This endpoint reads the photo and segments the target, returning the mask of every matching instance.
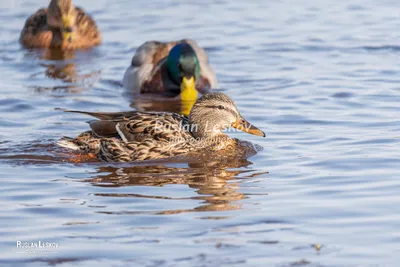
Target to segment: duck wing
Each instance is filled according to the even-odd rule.
[[[86,13],[83,9],[79,7],[75,7],[76,15],[76,24],[81,37],[80,43],[81,41],[83,46],[93,46],[101,43],[101,34],[96,24],[96,23],[91,16]]]
[[[119,121],[116,126],[116,130],[123,140],[128,141],[141,141],[146,139],[150,139],[158,141],[163,141],[182,140],[186,140],[192,137],[189,131],[189,126],[188,117],[174,113],[149,113],[139,112],[127,120]]]
[[[47,23],[47,9],[42,8],[30,16],[26,21],[23,29],[20,36],[20,43],[27,47],[46,47],[50,46],[51,42],[51,34],[48,30]]]
[[[176,113],[154,112],[139,112],[135,111],[121,112],[91,112],[71,110],[63,110],[66,112],[76,113],[89,115],[98,119],[88,122],[94,134],[99,137],[105,137],[107,138],[114,137],[122,139],[127,142],[136,141],[141,141],[147,139],[151,139],[159,141],[170,141],[173,139],[188,139],[192,137],[190,133],[188,117]]]
[[[80,111],[74,110],[58,109],[63,111],[65,112],[83,114],[91,116],[101,120],[123,120],[128,119],[138,113],[141,113],[137,111],[113,112],[94,112]]]
[[[110,138],[114,137],[117,138],[121,138],[118,133],[116,126],[118,125],[118,121],[104,120],[94,120],[88,122],[93,133],[96,137],[101,138]]]

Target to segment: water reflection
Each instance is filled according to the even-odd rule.
[[[32,55],[36,54],[41,60],[39,65],[45,69],[44,72],[36,73],[31,77],[41,76],[44,74],[45,77],[53,80],[58,80],[63,82],[63,85],[45,86],[43,84],[39,86],[31,86],[35,92],[54,91],[58,91],[70,93],[78,93],[87,90],[87,86],[92,86],[100,77],[100,71],[93,71],[86,74],[80,74],[78,70],[79,55],[77,55],[75,51],[65,51],[58,49],[45,49],[43,50],[31,50],[28,55]]]
[[[45,73],[46,77],[54,79],[58,79],[62,80],[66,82],[76,82],[78,76],[75,63],[71,63],[75,59],[75,55],[74,51],[63,51],[59,49],[45,49],[43,55],[41,58],[47,61],[51,61],[51,63],[45,63],[39,64],[46,68]]]
[[[185,212],[234,210],[240,208],[240,206],[231,202],[245,198],[245,195],[237,191],[240,183],[228,181],[235,181],[235,177],[241,171],[229,171],[225,169],[195,169],[179,168],[160,166],[153,166],[150,168],[147,166],[137,166],[128,168],[102,167],[98,169],[99,173],[109,173],[107,174],[101,174],[97,177],[87,181],[96,186],[107,187],[134,186],[154,186],[158,187],[173,184],[185,184],[194,189],[198,196],[190,197],[190,199],[203,200],[203,204],[192,209],[182,209],[162,211],[154,211],[151,213],[160,214],[172,214]],[[172,197],[167,196],[136,194],[100,193],[96,196],[111,197],[128,197],[143,198],[166,199],[177,199]]]
[[[42,66],[46,67],[46,71],[45,73],[47,77],[55,79],[60,79],[67,82],[72,82],[76,81],[77,74],[76,73],[76,68],[75,64],[71,63],[66,64],[61,66],[53,64],[47,65],[43,64]]]
[[[188,163],[189,168],[181,167],[171,167],[163,165],[118,167],[114,166],[98,167],[96,176],[83,182],[91,182],[93,186],[104,187],[147,186],[157,187],[174,184],[175,185],[186,185],[190,188],[195,189],[197,195],[186,199],[201,200],[203,201],[201,205],[190,209],[178,209],[158,211],[146,211],[152,214],[172,214],[188,212],[207,211],[224,211],[241,209],[240,205],[234,202],[246,198],[245,194],[240,192],[240,183],[243,178],[248,178],[260,175],[254,173],[254,170],[241,168],[252,164],[244,155],[239,153],[234,156],[230,155],[217,159],[217,157],[207,160],[206,156],[200,157],[194,162]],[[169,196],[151,195],[147,195],[135,193],[130,194],[122,193],[97,193],[96,196],[109,197],[128,197],[143,198],[164,199],[168,200],[175,199],[180,199]],[[107,211],[103,213],[111,214],[130,213],[132,212]]]
[[[191,109],[196,101],[183,101],[179,99],[173,98],[166,98],[162,96],[153,94],[146,94],[142,95],[132,94],[131,92],[125,91],[123,96],[131,102],[131,107],[139,111],[149,111],[168,112],[172,112],[179,113],[185,115],[189,115]],[[224,90],[212,90],[215,92],[224,92]]]
[[[148,95],[130,95],[131,107],[132,107],[139,111],[149,111],[168,112],[172,112],[179,113],[184,115],[188,115],[191,109],[196,101],[188,101],[184,102],[179,99],[178,100],[174,99],[163,99],[158,96]]]

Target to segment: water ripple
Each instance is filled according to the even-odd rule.
[[[397,266],[399,259],[399,155],[399,65],[398,8],[397,1],[354,1],[350,3],[337,1],[241,1],[209,0],[201,2],[161,1],[80,1],[80,5],[96,18],[104,39],[103,45],[92,50],[70,53],[42,50],[25,50],[18,44],[19,32],[28,15],[45,3],[31,0],[1,1],[0,68],[2,72],[0,108],[0,156],[1,188],[0,233],[2,237],[0,265],[127,266]],[[217,72],[218,89],[233,97],[244,116],[267,133],[266,139],[243,134],[233,134],[262,148],[249,158],[207,155],[200,159],[147,162],[143,164],[105,164],[95,160],[79,164],[69,162],[74,155],[53,145],[62,136],[74,136],[88,128],[84,118],[61,112],[55,108],[107,111],[166,108],[165,104],[142,102],[125,93],[121,85],[122,75],[139,45],[148,40],[172,40],[193,37],[209,54],[210,63]],[[17,240],[33,242],[40,240],[60,243],[57,253],[29,254],[16,248]]]

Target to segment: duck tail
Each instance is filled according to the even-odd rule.
[[[73,150],[80,150],[80,148],[75,142],[74,144],[74,139],[69,137],[64,137],[60,139],[62,140],[57,141],[57,144],[58,146]]]

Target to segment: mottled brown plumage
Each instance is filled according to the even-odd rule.
[[[73,5],[71,0],[52,0],[47,8],[39,10],[28,18],[21,33],[20,40],[21,44],[28,48],[59,48],[63,50],[82,49],[93,47],[101,43],[101,35],[94,20],[80,8]]]
[[[129,112],[103,113],[72,111],[71,112],[87,114],[100,119],[89,122],[91,130],[80,135],[76,139],[65,138],[58,142],[61,146],[89,153],[94,153],[99,158],[105,161],[116,162],[124,162],[166,158],[201,151],[211,152],[223,149],[231,149],[236,147],[238,140],[229,137],[220,131],[230,127],[237,128],[246,132],[257,135],[265,136],[264,133],[244,120],[238,111],[233,101],[223,93],[211,93],[203,96],[197,101],[188,117],[174,113],[140,112],[133,111]]]

